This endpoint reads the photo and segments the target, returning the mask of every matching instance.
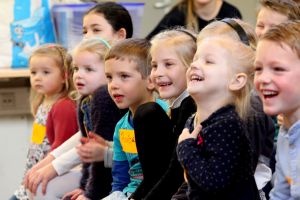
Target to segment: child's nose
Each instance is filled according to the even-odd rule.
[[[158,77],[163,75],[164,69],[163,71],[163,67],[159,66],[158,65],[155,71],[154,70],[154,75]]]
[[[255,75],[255,82],[262,83],[269,83],[271,81],[271,77],[269,73],[265,71],[262,71],[259,75]]]
[[[114,79],[112,79],[109,84],[112,89],[117,89],[119,86],[118,81]]]

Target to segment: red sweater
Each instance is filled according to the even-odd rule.
[[[49,141],[51,145],[51,151],[58,147],[59,146],[74,134],[78,131],[78,127],[76,113],[76,103],[72,100],[68,98],[62,98],[57,101],[52,107],[48,115],[48,116],[46,124],[46,133]]]

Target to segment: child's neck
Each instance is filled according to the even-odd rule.
[[[154,102],[155,100],[155,99],[152,93],[151,94],[147,94],[144,98],[137,103],[133,105],[129,106],[129,109],[131,113],[132,117],[133,117],[135,113],[137,108],[141,105],[148,102]]]
[[[202,102],[196,101],[197,109],[196,115],[197,123],[199,124],[205,120],[213,113],[219,109],[229,104],[229,102],[220,102],[222,101],[216,102],[211,102],[205,101],[207,102]]]
[[[300,120],[300,109],[291,113],[287,113],[283,114],[283,123],[284,127],[288,128],[288,129],[295,123]]]
[[[45,95],[43,102],[43,105],[53,105],[60,97],[61,99],[61,95],[63,94],[59,93],[58,94],[50,95]]]

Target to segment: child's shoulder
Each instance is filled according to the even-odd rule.
[[[121,126],[125,123],[128,123],[128,119],[129,117],[130,111],[127,111],[123,116],[122,118],[121,116],[121,118],[117,123],[116,127],[120,127]]]
[[[53,104],[52,109],[60,109],[60,108],[62,109],[67,107],[67,108],[71,107],[73,107],[71,108],[76,107],[76,102],[70,98],[68,97],[64,97],[59,99]]]
[[[161,106],[165,111],[168,111],[169,107],[168,103],[165,101],[161,99],[158,98],[154,101]]]

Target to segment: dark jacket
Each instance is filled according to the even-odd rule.
[[[183,170],[178,160],[176,150],[177,140],[183,129],[187,120],[192,114],[196,112],[196,106],[193,99],[188,95],[181,103],[180,107],[171,110],[171,119],[173,126],[173,132],[176,138],[175,140],[173,156],[172,155],[171,161],[167,170],[161,178],[153,188],[148,193],[145,198],[145,200],[167,199],[171,199],[172,195],[176,192],[184,180],[183,177]]]
[[[170,28],[178,26],[181,26],[186,27],[186,22],[185,22],[187,6],[183,3],[183,7],[181,10],[178,5],[177,5],[166,14],[154,29],[154,30],[145,38],[150,39],[155,35],[161,31]],[[242,18],[240,11],[234,6],[230,4],[225,1],[223,1],[223,3],[221,7],[219,12],[215,18],[209,21],[204,20],[198,17],[198,21],[199,31],[211,22],[215,20],[220,20],[226,18]]]
[[[91,111],[90,116],[92,123],[93,129],[92,131],[102,137],[106,140],[111,141],[113,140],[113,135],[116,124],[125,112],[121,112],[115,104],[108,93],[107,86],[102,86],[94,93],[90,103],[90,109]],[[85,196],[93,200],[99,199],[104,197],[108,195],[111,190],[111,184],[112,180],[111,169],[104,167],[104,162],[95,162],[90,164],[86,163],[83,164],[82,173],[82,177],[80,183],[80,188],[85,190]],[[82,98],[79,104],[78,108],[78,114],[79,126],[83,136],[87,136],[86,130],[83,123],[83,113],[80,108],[81,103],[83,98]]]

